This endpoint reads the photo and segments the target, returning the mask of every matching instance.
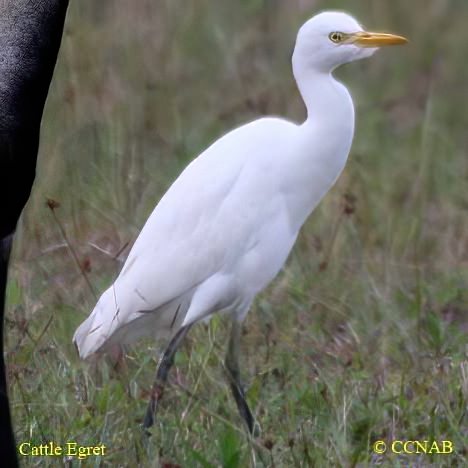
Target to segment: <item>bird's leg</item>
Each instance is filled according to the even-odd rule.
[[[154,423],[154,417],[156,413],[159,401],[161,399],[168,376],[168,374],[174,362],[174,357],[180,344],[193,325],[187,325],[179,330],[172,339],[161,357],[158,367],[155,380],[143,424],[146,432],[149,434],[146,430],[150,428]]]
[[[240,376],[239,363],[240,346],[241,324],[235,320],[233,320],[228,349],[225,360],[225,366],[228,374],[230,386],[240,414],[245,422],[249,432],[252,436],[253,430],[253,417],[245,398],[245,394]]]

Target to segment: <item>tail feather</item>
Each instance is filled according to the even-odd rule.
[[[78,328],[74,335],[73,340],[77,347],[80,357],[84,359],[92,354],[109,350],[113,345],[118,344],[132,343],[142,336],[149,336],[168,339],[179,329],[186,316],[192,294],[191,292],[168,303],[151,310],[143,310],[143,303],[137,304],[142,300],[137,296],[128,294],[130,289],[123,290],[113,285],[104,292],[89,316]],[[138,310],[138,306],[142,306],[142,310]]]
[[[118,314],[118,310],[114,300],[111,287],[104,292],[93,310],[89,316],[78,328],[73,336],[73,340],[77,347],[81,358],[85,358],[94,353],[101,350],[105,346],[108,339],[112,334],[113,330],[117,324],[115,318],[112,320]]]

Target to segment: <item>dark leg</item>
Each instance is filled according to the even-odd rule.
[[[225,366],[228,373],[230,386],[240,414],[247,425],[248,430],[251,435],[253,434],[253,417],[245,398],[245,394],[240,377],[239,362],[241,328],[241,324],[234,320],[232,324],[231,334],[229,340],[228,351],[225,360]]]
[[[3,309],[5,301],[7,278],[8,261],[10,252],[12,236],[9,236],[3,239],[0,238],[0,451],[2,463],[9,467],[19,467],[16,456],[17,452],[15,440],[13,434],[12,423],[11,419],[8,399],[6,373],[6,368],[4,360],[3,347]]]
[[[162,397],[165,385],[167,381],[169,371],[174,363],[174,357],[181,342],[190,330],[192,326],[191,324],[180,329],[172,339],[162,356],[159,363],[155,380],[143,424],[146,434],[150,435],[149,431],[147,431],[154,423],[154,417],[156,413],[159,401]]]
[[[34,180],[39,139],[40,123],[60,44],[68,4],[68,0],[16,0],[10,3],[3,0],[0,3],[0,74],[2,82],[0,90],[0,286],[0,465],[10,468],[18,466],[17,449],[13,433],[7,390],[7,379],[4,359],[3,338],[3,321],[9,250],[11,241],[20,214],[28,198]]]

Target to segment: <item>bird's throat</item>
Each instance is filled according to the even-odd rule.
[[[329,74],[319,75],[302,80],[296,77],[301,94],[307,108],[307,119],[299,128],[298,149],[288,162],[291,166],[291,186],[295,187],[294,203],[289,206],[293,224],[298,229],[341,174],[346,162],[350,150],[354,132],[354,109],[351,97],[347,89]]]
[[[352,99],[349,92],[345,86],[336,80],[331,73],[313,72],[309,69],[307,73],[300,73],[296,77],[297,84],[307,111],[307,120],[317,125],[330,125],[339,128],[348,129],[351,125],[351,131],[354,132],[354,108]]]

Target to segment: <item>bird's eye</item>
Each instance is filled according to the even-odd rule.
[[[334,43],[340,43],[344,40],[345,36],[345,34],[341,32],[335,31],[336,32],[331,32],[329,35],[329,39]]]

